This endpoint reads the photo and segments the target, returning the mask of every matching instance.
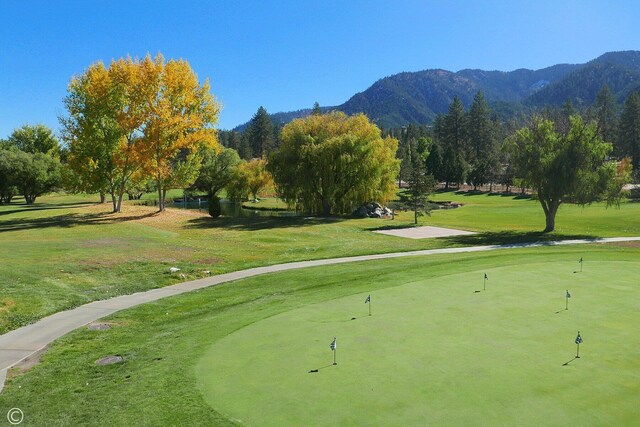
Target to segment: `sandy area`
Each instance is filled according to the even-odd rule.
[[[423,227],[418,227],[398,229],[373,231],[374,232],[387,235],[406,238],[415,239],[433,238],[463,235],[469,235],[477,233],[466,231],[439,227],[427,226],[421,226]]]

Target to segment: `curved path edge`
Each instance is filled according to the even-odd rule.
[[[8,369],[42,349],[55,340],[80,327],[124,309],[176,295],[233,281],[270,273],[319,266],[374,260],[427,255],[477,252],[506,249],[584,244],[640,241],[640,237],[615,237],[611,238],[577,239],[570,240],[462,247],[375,254],[295,262],[252,268],[181,283],[169,286],[93,302],[43,318],[32,324],[11,331],[0,336],[0,392],[2,391]]]

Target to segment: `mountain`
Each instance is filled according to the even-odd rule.
[[[458,96],[467,109],[477,92],[482,90],[487,100],[501,115],[506,116],[525,107],[534,109],[549,106],[562,106],[569,98],[575,106],[588,106],[593,102],[597,93],[604,84],[608,84],[619,102],[623,101],[630,92],[640,90],[640,51],[624,51],[620,52],[610,52],[584,64],[560,64],[538,70],[520,69],[508,72],[467,69],[456,72],[439,69],[400,73],[380,79],[364,91],[354,95],[343,104],[332,107],[324,107],[323,110],[339,110],[348,114],[365,113],[378,124],[387,127],[396,127],[411,124],[428,124],[439,114],[446,113],[454,97]],[[293,112],[276,113],[271,116],[277,125],[310,114],[310,108]],[[246,124],[235,129],[242,130]]]

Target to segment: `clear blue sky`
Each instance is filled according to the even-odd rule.
[[[340,104],[378,79],[399,72],[438,68],[456,71],[466,68],[509,71],[518,68],[538,69],[558,63],[583,63],[608,51],[640,50],[640,1],[422,1],[382,0],[356,1],[308,0],[286,1],[160,1],[70,0],[20,1],[0,0],[0,138],[8,136],[13,129],[27,123],[43,123],[58,130],[57,116],[65,113],[62,102],[70,78],[95,61],[160,52],[167,58],[185,58],[202,80],[210,78],[213,93],[224,105],[217,127],[228,129],[248,120],[261,104],[271,113],[309,107],[317,100],[323,106]]]

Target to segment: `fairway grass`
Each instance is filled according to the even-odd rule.
[[[125,205],[122,214],[110,214],[110,204],[97,205],[95,196],[55,195],[39,198],[35,205],[12,204],[0,207],[0,245],[2,252],[0,294],[0,333],[31,323],[44,316],[95,300],[147,290],[201,277],[253,267],[303,260],[470,245],[495,244],[584,237],[634,236],[640,233],[640,203],[623,203],[619,210],[599,204],[586,208],[570,205],[562,206],[558,215],[558,232],[543,235],[535,231],[543,228],[544,218],[539,204],[533,200],[483,194],[451,193],[435,193],[434,199],[460,202],[465,205],[458,209],[434,211],[431,217],[420,218],[420,225],[434,225],[480,232],[475,235],[436,239],[414,240],[382,235],[370,231],[412,226],[412,213],[402,213],[394,219],[306,218],[211,218],[202,212],[171,209],[158,215],[153,207]],[[178,274],[167,274],[170,267],[181,268]]]
[[[320,267],[261,276],[214,287],[122,311],[106,319],[114,327],[106,331],[77,330],[54,343],[40,364],[21,376],[13,372],[0,398],[0,408],[21,407],[29,425],[226,425],[239,421],[248,425],[566,425],[568,419],[579,425],[632,425],[640,416],[636,401],[640,391],[640,355],[638,349],[640,248],[635,244],[547,247],[478,253],[405,258]],[[124,364],[97,367],[94,361],[109,354],[123,355]],[[581,358],[562,366],[575,356],[574,338],[579,329],[582,333]],[[329,342],[338,336],[338,365],[333,367]],[[364,298],[372,294],[373,316],[368,318]],[[565,289],[573,294],[568,311],[563,310]],[[584,273],[576,273],[579,257],[585,257]],[[482,276],[488,273],[487,291],[482,291]]]

